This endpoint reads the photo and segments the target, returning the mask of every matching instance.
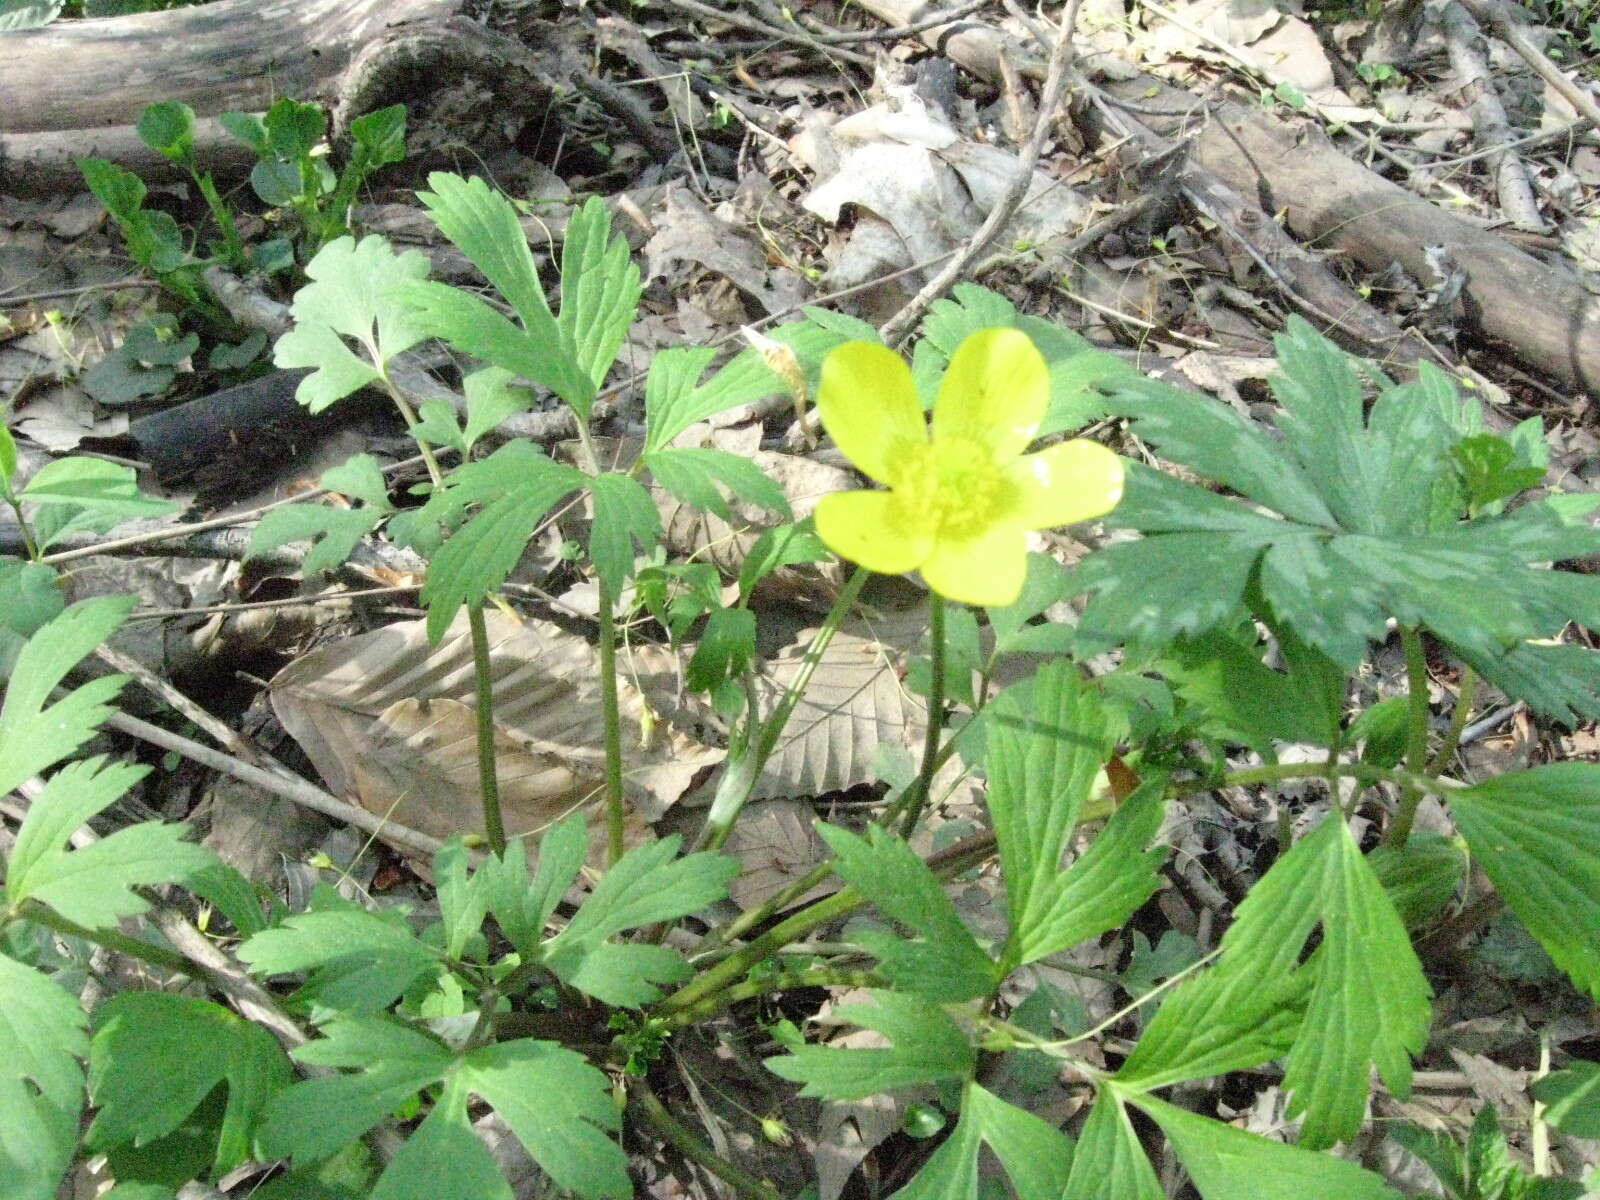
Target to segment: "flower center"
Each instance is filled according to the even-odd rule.
[[[896,507],[902,522],[931,533],[961,539],[972,537],[991,523],[1005,501],[1007,486],[988,447],[970,438],[946,437],[909,448],[892,484]]]

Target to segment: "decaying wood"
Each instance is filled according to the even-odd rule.
[[[328,102],[353,53],[400,23],[443,19],[459,9],[459,0],[219,0],[211,4],[112,18],[63,22],[0,37],[0,124],[8,134],[134,124],[144,106],[162,100],[182,100],[202,115],[264,109],[281,96]]]
[[[187,177],[185,171],[144,144],[131,124],[88,129],[55,130],[11,135],[0,129],[0,192],[29,198],[82,189],[82,175],[76,163],[80,157],[100,157],[119,163],[151,185]],[[215,119],[203,118],[195,123],[195,155],[198,162],[221,179],[240,177],[255,163],[255,153],[225,132]]]

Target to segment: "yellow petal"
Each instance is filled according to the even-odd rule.
[[[884,491],[850,491],[825,495],[815,508],[815,525],[818,535],[827,546],[840,556],[881,574],[901,574],[920,566],[932,546],[932,535],[926,530],[909,527],[898,517],[892,493]]]
[[[1026,574],[1026,532],[1021,526],[1010,524],[992,525],[974,538],[960,541],[940,538],[921,567],[922,575],[930,588],[946,598],[967,604],[998,607],[1012,604],[1020,594]]]
[[[883,483],[892,483],[892,467],[908,446],[927,442],[926,424],[909,367],[899,355],[884,346],[868,342],[848,342],[834,349],[823,362],[816,405],[827,432],[850,461],[867,475]]]
[[[1063,442],[1014,461],[1003,468],[1006,479],[1015,486],[1013,507],[1008,507],[1004,518],[1028,529],[1043,529],[1090,519],[1110,512],[1122,498],[1124,478],[1122,459],[1098,443],[1084,439]]]
[[[933,416],[933,438],[968,438],[988,447],[995,458],[1002,462],[1020,456],[1034,436],[1048,406],[1050,388],[1048,366],[1028,335],[1014,329],[991,328],[969,335],[957,348],[942,381]]]

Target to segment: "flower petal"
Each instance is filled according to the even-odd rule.
[[[850,491],[825,495],[815,508],[815,528],[822,541],[837,554],[880,574],[900,574],[919,567],[932,548],[933,538],[927,530],[908,527],[898,517],[892,493],[885,491]]]
[[[998,461],[1004,462],[1019,456],[1033,438],[1048,406],[1050,390],[1049,373],[1045,360],[1026,333],[1010,328],[991,328],[971,334],[957,346],[942,381],[933,416],[933,438],[959,437],[973,440],[988,447]]]
[[[1124,480],[1123,460],[1097,442],[1080,439],[1054,445],[1008,464],[1003,470],[1007,480],[1015,486],[1015,508],[1009,508],[1004,517],[1028,529],[1043,529],[1089,519],[1109,513],[1121,499]]]
[[[1026,532],[1020,525],[995,524],[973,538],[961,542],[941,537],[921,567],[922,575],[930,588],[946,598],[967,604],[1000,607],[1013,603],[1019,597],[1026,575]]]
[[[880,482],[891,483],[893,466],[907,445],[927,442],[927,426],[909,367],[900,356],[883,345],[860,341],[845,343],[834,350],[824,359],[816,403],[825,429],[846,457],[861,471]]]

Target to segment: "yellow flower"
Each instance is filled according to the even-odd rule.
[[[818,535],[837,554],[882,574],[898,574],[919,568],[930,589],[954,601],[1000,607],[1016,601],[1026,576],[1026,533],[1107,514],[1122,498],[1122,460],[1096,442],[1076,439],[1025,455],[1049,404],[1049,368],[1031,340],[1020,331],[996,327],[971,334],[957,347],[941,384],[929,432],[909,367],[893,350],[868,342],[846,343],[830,353],[823,365],[816,405],[826,430],[855,466],[890,490],[852,491],[824,496],[814,513]]]

